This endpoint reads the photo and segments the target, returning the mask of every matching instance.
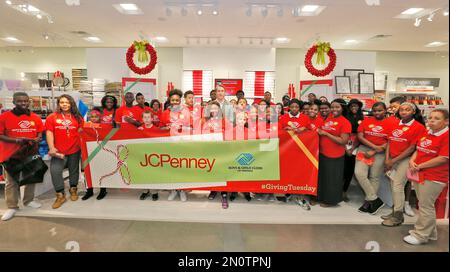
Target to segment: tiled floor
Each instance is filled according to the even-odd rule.
[[[309,251],[334,251],[345,252],[378,250],[382,252],[395,251],[402,251],[409,252],[414,251],[449,252],[449,232],[448,225],[438,225],[439,240],[420,246],[412,246],[402,242],[402,237],[407,234],[412,225],[405,225],[395,228],[388,228],[378,225],[289,225],[267,224],[229,224],[158,222],[111,220],[17,217],[10,221],[0,223],[0,251],[66,251],[78,250],[83,252],[90,251],[195,251],[227,251],[259,251],[263,252],[282,251],[304,252]]]

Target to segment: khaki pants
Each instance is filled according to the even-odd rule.
[[[435,182],[426,180],[423,184],[419,184],[414,182],[414,186],[419,203],[419,216],[417,222],[415,223],[414,230],[409,231],[411,232],[409,233],[420,241],[426,243],[430,239],[437,240],[436,217],[435,206],[435,202],[438,197],[442,191],[446,186],[446,184],[440,183]]]
[[[365,201],[372,201],[378,198],[377,193],[379,189],[380,183],[380,176],[384,173],[385,152],[381,153],[374,154],[374,163],[370,166],[356,159],[355,170],[355,176],[366,195]],[[363,145],[360,145],[358,148],[360,152],[365,152],[371,150],[370,148]]]
[[[20,188],[17,182],[13,180],[13,178],[3,169],[6,182],[5,187],[5,196],[7,204],[8,209],[17,209],[19,208],[18,204],[20,195]],[[29,185],[25,185],[24,192],[23,200],[23,204],[26,205],[31,202],[34,198],[35,184],[31,184]]]
[[[409,161],[410,157],[408,157],[396,163],[392,168],[393,174],[391,177],[391,188],[394,206],[394,212],[403,212],[404,208],[405,196],[404,189],[407,181],[406,172],[409,166]]]

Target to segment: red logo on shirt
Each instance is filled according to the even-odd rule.
[[[23,120],[18,123],[18,124],[20,128],[25,129],[30,128],[32,126],[31,122],[26,120]]]
[[[405,132],[401,129],[397,129],[393,131],[392,134],[392,135],[396,137],[399,137],[404,134],[402,133]]]
[[[425,148],[431,145],[432,144],[432,140],[428,139],[426,139],[420,143],[420,146],[424,148]]]
[[[374,126],[376,127],[372,127],[372,131],[375,132],[381,132],[383,129],[383,127],[379,126]]]

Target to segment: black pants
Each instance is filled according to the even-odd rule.
[[[345,155],[344,168],[344,182],[343,191],[346,192],[347,192],[348,189],[354,174],[355,168],[356,156],[352,155],[351,156]]]

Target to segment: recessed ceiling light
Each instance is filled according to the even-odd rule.
[[[213,10],[212,14],[214,15],[218,15],[218,11],[217,10]]]
[[[23,42],[18,39],[14,37],[10,37],[12,36],[3,38],[1,39],[7,42],[15,43],[19,43]]]
[[[401,13],[401,14],[406,15],[411,15],[416,14],[424,9],[422,8],[410,8],[406,10]]]
[[[121,13],[123,14],[132,15],[136,15],[143,14],[142,10],[135,4],[131,3],[123,3],[121,4],[113,4],[113,7]]]
[[[101,40],[101,39],[95,36],[88,36],[90,37],[85,37],[84,40],[91,42],[97,43],[102,41]]]
[[[161,36],[157,36],[156,38],[155,36],[155,41],[162,43],[160,42],[166,42],[169,40],[165,37]]]
[[[202,10],[200,9],[198,10],[197,11],[197,15],[199,15],[199,16],[203,14]]]
[[[448,16],[449,14],[449,10],[447,9],[443,11],[443,16]]]
[[[291,40],[289,38],[283,37],[279,37],[275,39],[275,42],[279,44],[287,43]]]
[[[434,14],[435,13],[431,13],[428,17],[427,20],[431,22],[433,20]]]
[[[345,43],[352,44],[360,43],[356,40],[351,39],[349,40],[345,40]]]
[[[12,2],[8,0],[4,2],[7,3],[5,4],[12,5]]]
[[[36,16],[38,19],[42,19],[42,15],[41,14],[37,14]]]
[[[27,11],[28,10],[30,12],[38,12],[41,11],[37,8],[31,5],[28,5]]]
[[[121,8],[127,11],[137,11],[139,9],[136,4],[126,3],[122,4],[119,4]]]
[[[312,12],[316,11],[319,7],[318,5],[306,5],[302,7],[301,11],[304,12]]]
[[[427,47],[437,47],[442,46],[448,43],[438,41],[434,41],[434,42],[429,43],[426,45],[424,46]]]
[[[416,19],[414,25],[414,26],[419,27],[421,23],[421,20],[423,19],[417,18]]]

